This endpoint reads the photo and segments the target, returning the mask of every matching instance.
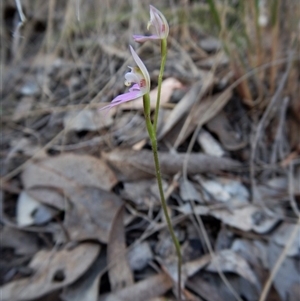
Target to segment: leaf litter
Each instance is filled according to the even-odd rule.
[[[153,163],[142,112],[142,102],[137,100],[105,113],[97,110],[105,103],[109,103],[124,87],[118,83],[128,64],[126,47],[128,36],[119,34],[129,26],[144,28],[144,17],[138,4],[129,12],[122,1],[116,5],[91,2],[89,6],[82,4],[78,12],[72,3],[39,3],[33,10],[33,3],[22,2],[21,6],[28,18],[19,30],[15,27],[21,11],[14,0],[4,4],[4,26],[11,39],[4,38],[7,51],[4,55],[6,69],[1,90],[3,98],[1,153],[3,184],[1,194],[1,249],[2,255],[0,272],[1,292],[3,301],[40,300],[130,301],[176,299],[176,258],[161,210]],[[169,210],[184,256],[182,283],[185,300],[205,300],[290,301],[299,299],[299,231],[298,227],[300,186],[299,93],[299,60],[287,69],[289,58],[277,64],[274,56],[269,66],[264,65],[264,59],[277,53],[262,41],[259,55],[253,60],[263,69],[257,69],[247,61],[241,63],[236,49],[222,50],[222,45],[231,45],[219,39],[215,33],[202,34],[217,25],[207,23],[207,9],[201,3],[189,3],[184,8],[164,2],[158,4],[172,21],[169,51],[162,91],[161,108],[158,122],[159,154]],[[159,69],[159,62],[149,57],[158,57],[159,47],[147,43],[139,48],[149,70],[152,82],[151,109],[155,106],[157,92],[155,79]],[[185,14],[191,20],[185,29],[176,20],[174,12]],[[276,40],[276,29],[262,28],[260,33]],[[221,4],[234,21],[240,17],[231,7]],[[204,13],[200,26],[194,16],[195,11],[198,17]],[[131,13],[139,15],[132,23]],[[256,28],[249,23],[246,30]],[[289,241],[296,228],[295,239]],[[288,3],[282,13],[290,10]],[[256,19],[252,16],[242,23]],[[237,32],[237,40],[243,39]]]

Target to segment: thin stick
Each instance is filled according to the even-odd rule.
[[[277,260],[277,261],[271,272],[271,273],[264,287],[260,297],[259,301],[265,301],[267,297],[268,293],[273,281],[277,274],[285,258],[287,253],[295,239],[296,239],[299,228],[300,222],[300,216],[298,216],[298,221],[294,228],[294,229],[289,238],[285,246]]]

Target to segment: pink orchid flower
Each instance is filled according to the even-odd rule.
[[[132,70],[125,74],[125,86],[129,86],[133,84],[129,91],[129,92],[119,95],[115,98],[114,98],[110,104],[100,109],[100,110],[109,109],[120,104],[136,99],[144,95],[150,91],[150,77],[148,71],[146,67],[142,61],[132,47],[130,45],[130,50],[134,60],[137,65],[136,67],[128,67]]]
[[[165,39],[168,37],[169,31],[169,26],[165,17],[160,11],[151,5],[150,6],[150,20],[148,24],[147,29],[149,30],[150,27],[153,27],[153,30],[155,34],[150,36],[134,35],[133,37],[136,42],[140,42],[140,43],[144,42],[148,40],[156,40]]]

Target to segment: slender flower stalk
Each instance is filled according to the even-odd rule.
[[[154,35],[148,36],[134,35],[133,37],[136,42],[142,43],[149,40],[160,40],[161,44],[161,65],[158,80],[158,87],[156,107],[154,115],[153,125],[150,118],[150,104],[149,95],[146,93],[143,97],[144,111],[148,133],[150,138],[153,152],[156,172],[156,176],[159,188],[160,196],[163,209],[166,220],[176,251],[178,259],[178,297],[181,301],[181,271],[182,259],[180,245],[175,235],[171,220],[168,213],[166,201],[164,195],[162,184],[158,154],[156,132],[157,134],[157,125],[159,112],[161,93],[163,75],[167,56],[167,39],[169,32],[169,26],[165,16],[161,12],[151,5],[150,6],[150,20],[147,29],[152,28],[154,32]]]
[[[144,112],[148,134],[150,139],[153,153],[157,180],[161,202],[163,210],[166,220],[169,231],[174,244],[178,261],[178,297],[181,301],[181,271],[182,259],[179,242],[175,234],[174,229],[172,225],[171,219],[169,215],[167,205],[164,194],[161,174],[158,154],[157,139],[156,132],[152,123],[150,115],[150,97],[147,92],[143,97]]]
[[[151,118],[150,98],[149,94],[150,88],[150,76],[143,62],[130,45],[130,50],[137,67],[128,67],[132,70],[125,74],[125,85],[128,86],[133,85],[127,93],[118,96],[112,100],[111,104],[102,108],[101,110],[111,108],[125,102],[133,100],[143,96],[143,102],[146,125],[152,148],[155,166],[157,180],[163,211],[166,219],[167,225],[173,241],[178,259],[178,267],[177,271],[178,275],[178,297],[181,301],[181,273],[182,259],[180,245],[173,228],[170,216],[169,215],[167,205],[164,194],[161,174],[158,154],[157,137],[157,125],[160,102],[162,81],[167,55],[167,39],[169,32],[169,26],[166,19],[162,13],[154,7],[150,5],[150,20],[148,24],[148,29],[153,27],[154,34],[150,36],[133,35],[136,42],[142,43],[148,40],[160,40],[161,44],[161,65],[158,80],[158,89],[156,106],[153,124]]]

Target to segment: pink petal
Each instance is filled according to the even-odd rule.
[[[147,36],[137,35],[133,35],[134,40],[137,42],[142,43],[149,40],[157,40],[162,39],[159,36],[155,35]]]
[[[136,91],[140,91],[141,90],[138,84],[134,84],[130,89],[129,87],[129,92]]]
[[[140,91],[134,90],[135,91],[130,91],[130,92],[119,95],[115,98],[112,101],[109,105],[102,107],[104,108],[99,109],[100,111],[109,108],[109,109],[113,107],[123,103],[126,102],[136,99],[143,95],[144,95],[144,93]]]
[[[111,103],[115,103],[119,104],[125,102],[138,98],[140,95],[141,97],[141,92],[136,90],[132,90],[128,92],[117,96],[117,97],[113,99]]]

